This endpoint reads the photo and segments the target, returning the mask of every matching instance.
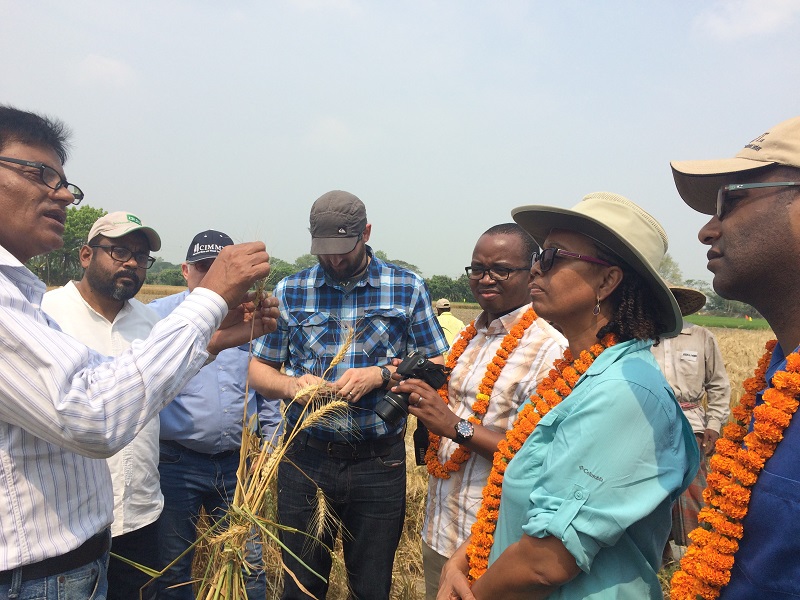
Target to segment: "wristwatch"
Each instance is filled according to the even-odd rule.
[[[391,373],[389,369],[385,365],[379,367],[381,371],[382,383],[382,388],[386,388],[391,379]]]
[[[474,424],[462,418],[454,427],[456,434],[454,441],[460,444],[462,444],[470,440],[474,434]]]

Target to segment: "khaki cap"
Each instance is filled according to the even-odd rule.
[[[698,212],[711,215],[715,214],[717,193],[722,186],[731,183],[730,174],[758,169],[773,165],[782,165],[800,168],[800,117],[794,117],[779,124],[751,141],[733,158],[714,160],[672,161],[671,166],[677,190],[685,203]]]

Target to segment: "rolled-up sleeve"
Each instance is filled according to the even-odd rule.
[[[526,477],[529,493],[522,526],[523,533],[535,537],[553,536],[560,539],[582,570],[588,572],[595,556],[602,547],[614,545],[629,526],[647,516],[672,495],[671,491],[681,486],[685,458],[675,440],[681,436],[677,405],[666,392],[659,396],[643,386],[619,379],[605,379],[595,383],[587,381],[580,397],[566,410],[555,409],[543,418],[535,431],[539,441],[532,450],[532,460],[512,461],[505,479],[512,478],[511,486],[522,485]],[[531,492],[530,481],[536,481]]]

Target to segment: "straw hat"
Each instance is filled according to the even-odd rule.
[[[692,288],[681,286],[677,286],[667,283],[669,289],[674,295],[683,316],[687,316],[698,312],[705,304],[707,300],[706,296],[698,290]]]
[[[657,269],[668,248],[668,237],[658,221],[634,203],[621,195],[605,192],[596,192],[584,197],[581,202],[570,210],[549,206],[531,205],[512,209],[512,216],[533,238],[541,246],[551,230],[560,229],[578,232],[595,240],[611,250],[642,278],[654,294],[660,319],[667,329],[659,335],[663,337],[675,337],[682,329],[682,316],[676,300],[667,285],[659,275]]]

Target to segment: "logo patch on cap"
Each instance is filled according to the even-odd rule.
[[[142,224],[140,219],[134,215],[131,214],[127,214],[127,220],[141,226]]]

